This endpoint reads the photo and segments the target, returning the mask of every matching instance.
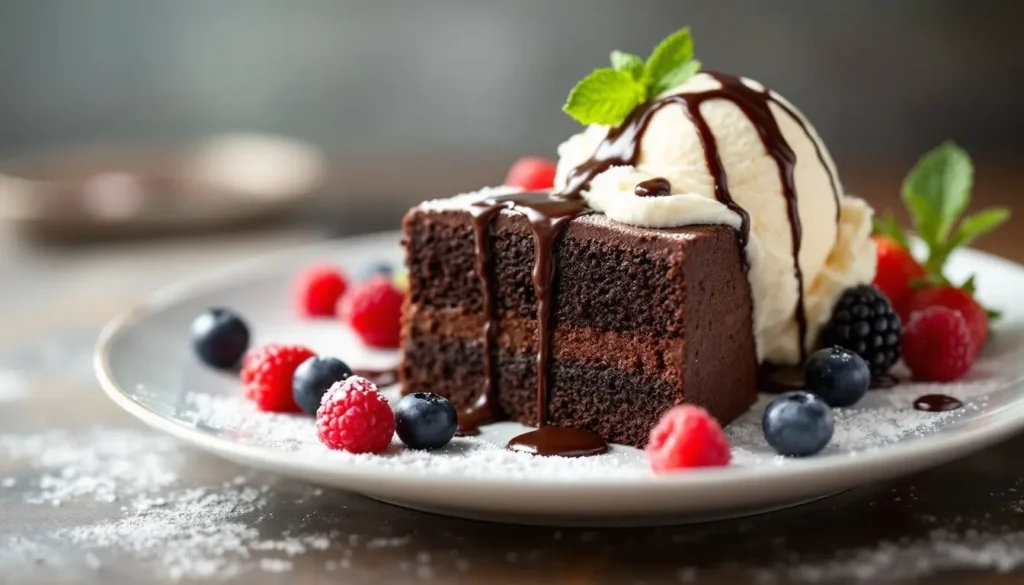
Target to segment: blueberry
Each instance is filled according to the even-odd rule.
[[[391,265],[385,262],[377,262],[367,266],[362,275],[362,280],[367,280],[381,274],[391,276],[393,272],[393,269]]]
[[[294,399],[303,412],[310,414],[316,414],[323,396],[331,386],[337,382],[343,381],[352,376],[352,371],[347,364],[336,358],[315,356],[303,361],[294,372],[292,386]]]
[[[868,364],[856,353],[838,346],[834,346],[814,352],[808,359],[805,365],[805,379],[807,389],[833,407],[848,407],[858,402],[866,393],[870,385],[871,373]]]
[[[427,450],[440,448],[447,444],[455,434],[458,423],[458,415],[453,405],[445,398],[432,393],[413,393],[402,398],[395,409],[396,431],[401,441],[410,448]]]
[[[828,405],[815,395],[805,392],[789,392],[779,396],[766,408],[761,425],[767,441],[779,454],[790,456],[806,456],[815,454],[825,447],[833,435],[834,427],[832,414]]]
[[[202,361],[213,367],[221,369],[230,369],[238,364],[248,347],[250,334],[247,326],[239,316],[230,310],[221,308],[211,308],[194,319],[191,325],[191,339],[194,349]]]

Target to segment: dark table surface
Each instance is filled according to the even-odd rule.
[[[789,510],[737,520],[667,528],[596,530],[541,528],[480,523],[433,516],[241,468],[173,442],[141,426],[102,397],[91,371],[91,348],[101,325],[134,299],[156,287],[186,275],[274,249],[323,237],[323,226],[136,243],[52,248],[31,247],[0,231],[0,495],[0,583],[139,583],[214,580],[258,585],[266,583],[767,583],[811,582],[1017,583],[1024,568],[1024,435],[954,463],[900,480],[868,486]],[[981,243],[981,247],[1024,262],[1017,222]],[[851,186],[883,207],[893,201],[895,179],[883,177]],[[1011,174],[980,188],[983,202],[1013,202],[1015,180]]]

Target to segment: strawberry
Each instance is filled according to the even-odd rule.
[[[988,337],[989,325],[987,312],[973,297],[971,293],[967,290],[950,286],[924,288],[913,292],[908,301],[907,312],[909,316],[928,308],[938,306],[945,307],[960,313],[964,319],[971,338],[972,356],[978,356]]]
[[[874,239],[876,244],[878,265],[876,275],[873,284],[886,295],[905,323],[908,315],[905,311],[906,304],[913,292],[913,286],[916,281],[923,279],[926,275],[924,268],[915,260],[908,250],[895,240],[889,237],[876,235]]]

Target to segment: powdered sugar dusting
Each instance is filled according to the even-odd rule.
[[[210,429],[230,431],[234,441],[275,450],[284,450],[314,461],[343,466],[370,466],[381,471],[394,470],[410,471],[418,474],[523,480],[539,477],[570,482],[612,475],[622,477],[645,477],[650,475],[643,452],[618,445],[608,454],[598,457],[575,458],[539,457],[509,451],[504,448],[505,442],[525,427],[514,423],[501,423],[487,427],[481,437],[458,438],[441,450],[430,452],[406,449],[395,438],[386,453],[379,455],[364,454],[360,455],[328,450],[317,438],[312,419],[301,415],[265,413],[257,410],[251,402],[236,394],[219,395],[192,393],[187,395],[185,402],[189,408],[183,415],[184,419]]]
[[[75,515],[94,508],[96,520],[87,520],[74,525],[39,531],[31,538],[0,533],[0,568],[9,577],[18,569],[46,567],[51,575],[76,573],[76,566],[96,571],[104,569],[105,559],[129,557],[148,566],[155,580],[224,580],[252,571],[279,573],[293,571],[295,558],[346,543],[349,556],[358,543],[357,535],[342,535],[337,531],[267,534],[260,526],[280,498],[267,484],[253,484],[246,475],[204,487],[183,486],[177,472],[187,459],[182,445],[155,433],[133,430],[96,428],[79,434],[61,431],[0,435],[0,462],[6,459],[33,471],[33,478],[20,482],[6,477],[1,484],[6,488],[21,487],[25,504],[43,509],[75,505]],[[366,548],[397,548],[405,545],[409,538],[395,536],[370,539]],[[324,489],[307,488],[295,505],[325,497]]]
[[[484,197],[506,195],[523,191],[515,187],[503,186],[489,186],[473,191],[459,194],[453,197],[423,201],[416,208],[426,211],[437,212],[464,208],[466,204],[480,199]]]
[[[42,504],[57,507],[66,502],[82,499],[111,503],[125,497],[132,497],[160,489],[176,481],[177,445],[172,439],[133,431],[96,429],[80,437],[73,437],[65,431],[50,431],[33,435],[0,435],[0,453],[15,462],[28,461],[40,472],[37,488],[29,492],[25,500],[31,504]],[[2,483],[7,487],[15,486],[15,478],[5,478]]]
[[[447,448],[432,453],[405,449],[396,439],[384,455],[355,455],[326,449],[317,439],[311,419],[300,415],[286,415],[261,412],[236,392],[214,394],[194,392],[187,394],[181,416],[184,420],[221,433],[230,433],[232,440],[269,449],[287,451],[315,461],[335,460],[340,465],[369,467],[378,471],[399,470],[421,474],[529,481],[535,479],[572,482],[594,478],[642,479],[651,475],[646,457],[639,449],[617,445],[606,455],[584,458],[541,458],[508,451],[504,447],[508,439],[525,430],[524,426],[509,422],[485,427],[480,437],[455,439]],[[835,436],[822,455],[854,455],[947,430],[986,411],[991,395],[1000,395],[1011,381],[1006,379],[986,379],[954,384],[934,385],[905,383],[890,389],[873,391],[855,407],[834,410]],[[732,443],[734,464],[749,466],[789,464],[793,461],[777,456],[765,442],[761,426],[761,413],[774,396],[766,394],[743,416],[725,429]],[[917,396],[940,391],[962,399],[966,407],[956,411],[933,413],[916,411],[910,407]],[[396,397],[395,390],[385,391],[393,401]]]

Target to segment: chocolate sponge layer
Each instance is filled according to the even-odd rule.
[[[703,406],[725,424],[746,410],[756,397],[757,368],[751,326],[751,298],[735,231],[719,225],[670,230],[642,229],[616,223],[596,214],[572,220],[557,247],[555,329],[553,345],[551,423],[597,431],[612,441],[642,446],[661,413],[682,401]],[[481,391],[483,380],[482,332],[484,320],[471,217],[465,211],[416,208],[405,217],[404,230],[410,286],[403,320],[403,361],[400,372],[404,392],[431,391],[450,397],[459,407],[469,405]],[[503,211],[491,224],[491,244],[499,322],[497,376],[502,405],[511,417],[529,425],[536,422],[536,299],[531,278],[535,249],[529,223],[515,212]]]

